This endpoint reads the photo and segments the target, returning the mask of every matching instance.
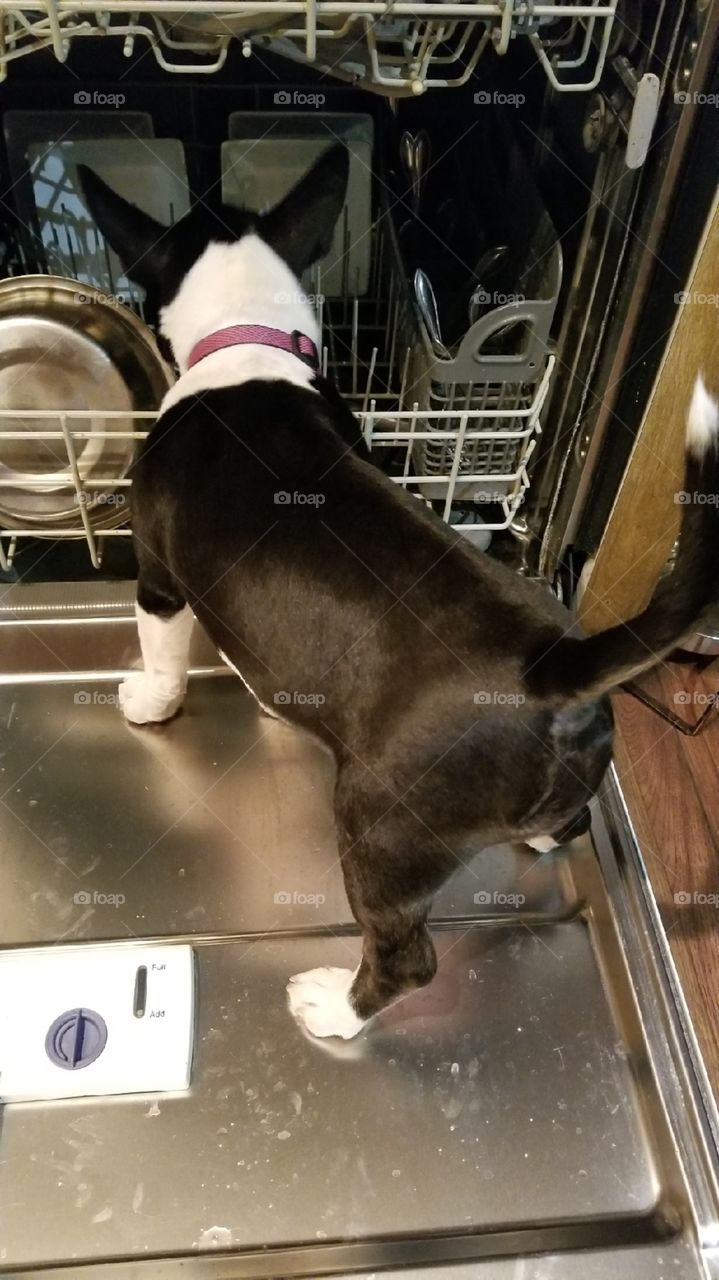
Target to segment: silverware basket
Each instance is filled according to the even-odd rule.
[[[408,341],[413,351],[408,398],[433,415],[444,413],[448,437],[423,439],[416,447],[416,467],[435,487],[422,484],[422,492],[435,497],[446,496],[451,487],[451,501],[466,499],[488,504],[512,495],[518,469],[528,460],[535,432],[528,429],[536,419],[537,397],[551,363],[550,333],[563,273],[561,249],[547,212],[537,207],[534,232],[528,240],[525,261],[518,266],[518,287],[512,293],[487,295],[492,307],[467,329],[451,359],[438,359],[426,328],[411,297],[407,309]],[[467,439],[463,424],[466,417],[482,422],[486,435]]]

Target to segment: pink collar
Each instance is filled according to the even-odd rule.
[[[219,350],[237,345],[254,344],[283,350],[295,356],[314,369],[319,369],[319,358],[316,346],[308,336],[297,331],[290,333],[265,326],[244,324],[231,326],[215,331],[199,341],[192,349],[188,362],[189,369],[207,356]]]

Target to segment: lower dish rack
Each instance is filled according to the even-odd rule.
[[[312,285],[324,337],[323,372],[338,385],[358,417],[368,447],[392,480],[435,508],[445,520],[461,524],[463,532],[509,529],[531,484],[529,465],[541,427],[540,420],[555,360],[544,346],[518,375],[516,363],[496,364],[475,383],[449,382],[447,373],[427,359],[426,335],[412,301],[389,219],[385,213],[373,224],[369,288],[360,295],[352,290],[348,269],[343,272],[342,297],[324,298],[319,273]],[[29,436],[68,461],[62,481],[79,514],[74,525],[29,524],[0,529],[0,570],[10,571],[20,542],[29,538],[85,540],[92,565],[100,570],[106,539],[128,538],[131,479],[82,466],[82,452],[98,447],[119,415],[126,418],[126,430],[114,430],[114,436],[140,442],[146,437],[157,414],[152,412],[116,413],[59,406],[55,409],[0,409],[0,459]],[[35,480],[25,472],[23,484],[41,494],[45,481],[40,471]],[[0,466],[0,487],[12,484]],[[492,311],[481,323],[501,323]],[[54,462],[53,483],[57,486],[59,473]]]

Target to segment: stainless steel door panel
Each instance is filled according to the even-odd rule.
[[[441,962],[436,982],[395,1006],[354,1042],[312,1042],[292,1022],[284,990],[289,975],[318,964],[356,965],[360,946],[342,887],[332,820],[333,761],[313,739],[261,714],[235,678],[193,679],[184,714],[165,728],[133,730],[122,722],[110,680],[7,684],[0,692],[3,785],[0,789],[0,940],[4,946],[87,941],[92,964],[92,939],[168,937],[195,943],[199,967],[199,1019],[192,1089],[186,1094],[6,1106],[0,1131],[0,1271],[20,1280],[43,1268],[76,1280],[167,1280],[178,1275],[216,1280],[387,1274],[390,1267],[429,1268],[441,1280],[568,1280],[580,1269],[591,1280],[713,1276],[711,1246],[717,1203],[715,1170],[699,1093],[691,1077],[651,925],[644,910],[631,833],[609,789],[611,825],[597,813],[594,850],[588,837],[551,857],[508,846],[482,852],[447,885],[435,904],[434,929]]]
[[[310,1247],[325,1242],[530,1230],[548,1247],[562,1239],[562,1225],[602,1226],[607,1242],[620,1237],[627,1221],[640,1233],[659,1200],[660,1183],[645,1131],[633,1070],[605,1000],[586,923],[579,920],[537,928],[480,926],[439,932],[440,972],[434,985],[398,1004],[354,1043],[323,1045],[308,1040],[288,1014],[284,989],[289,974],[318,964],[356,965],[360,940],[344,936],[209,944],[198,946],[200,1010],[193,1084],[189,1095],[10,1105],[5,1108],[0,1186],[7,1265],[30,1267],[61,1259],[123,1257],[218,1248]],[[43,1232],[28,1230],[34,1206],[42,1206]]]
[[[352,922],[337,856],[332,807],[333,759],[314,739],[262,714],[239,680],[230,676],[192,680],[184,714],[163,728],[131,729],[120,718],[114,682],[92,682],[6,686],[0,690],[0,726],[4,726],[0,818],[0,867],[5,868],[5,889],[0,899],[0,938],[3,944],[187,933],[236,933],[330,927]],[[575,892],[565,859],[547,859],[507,846],[483,852],[459,872],[436,899],[436,917],[566,917],[575,907]],[[107,905],[109,895],[124,895],[122,905]]]

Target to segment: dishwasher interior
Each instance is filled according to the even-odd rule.
[[[353,1042],[311,1042],[289,1016],[286,977],[312,965],[357,963],[359,938],[344,893],[332,817],[333,761],[312,738],[262,714],[197,628],[186,711],[163,729],[133,730],[120,720],[116,684],[140,663],[133,613],[135,567],[130,536],[131,459],[173,374],[141,327],[144,299],[87,218],[73,168],[85,161],[168,224],[209,192],[258,208],[280,195],[326,142],[342,137],[351,151],[351,191],[330,256],[302,281],[322,322],[323,368],[349,399],[378,466],[486,553],[536,575],[553,495],[577,456],[568,374],[586,382],[605,336],[580,320],[609,305],[596,280],[617,282],[629,268],[610,236],[597,264],[597,191],[607,209],[617,164],[626,219],[654,124],[654,88],[673,101],[678,49],[693,31],[689,5],[673,17],[644,4],[486,4],[196,3],[114,0],[107,12],[44,0],[25,12],[4,4],[2,275],[0,286],[0,778],[0,1008],[3,1012],[3,961],[27,950],[101,972],[107,954],[191,946],[194,954],[194,1035],[189,1088],[7,1103],[0,1112],[0,1274],[137,1277],[442,1276],[459,1280],[719,1276],[716,1118],[623,799],[611,773],[595,807],[592,835],[542,858],[518,846],[471,851],[432,909],[440,972],[431,986],[399,1002]],[[546,584],[568,592],[578,566],[554,565]],[[134,360],[130,394],[120,333]]]

